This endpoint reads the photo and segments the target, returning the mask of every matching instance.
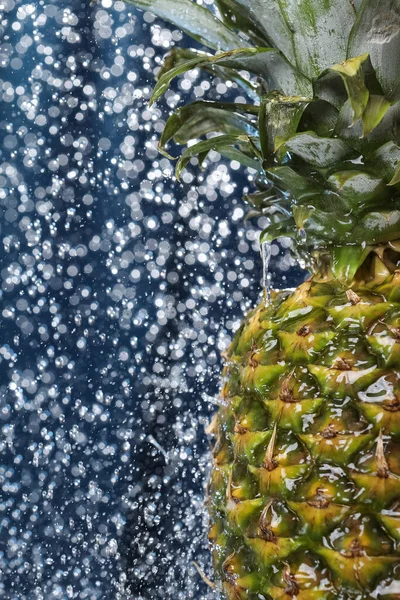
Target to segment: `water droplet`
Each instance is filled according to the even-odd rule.
[[[307,240],[307,234],[304,228],[299,228],[297,231],[297,235],[296,237],[298,245],[305,245],[305,244]]]
[[[262,262],[262,281],[263,291],[264,305],[268,306],[270,299],[270,277],[269,268],[271,256],[271,242],[262,242],[260,246],[260,250]]]

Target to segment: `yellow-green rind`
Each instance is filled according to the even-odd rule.
[[[210,532],[216,573],[226,600],[285,600],[400,598],[400,320],[399,271],[378,284],[363,286],[353,285],[351,291],[334,279],[327,283],[309,280],[292,293],[275,294],[269,306],[261,304],[247,316],[227,352],[222,397],[224,404],[212,425],[216,440],[208,503],[212,526]]]

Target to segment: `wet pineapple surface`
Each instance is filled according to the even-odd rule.
[[[209,426],[216,438],[208,500],[211,522],[210,534],[216,571],[222,582],[223,596],[229,600],[293,598],[300,600],[362,599],[373,598],[392,600],[400,597],[400,274],[399,270],[379,285],[347,288],[337,282],[319,283],[309,280],[294,292],[277,293],[267,308],[262,304],[247,316],[228,350],[222,393],[223,406]]]

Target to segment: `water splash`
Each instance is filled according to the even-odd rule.
[[[157,441],[152,435],[148,435],[147,438],[150,444],[152,444],[163,456],[167,464],[170,462],[169,459],[168,453],[166,451]]]
[[[267,307],[270,302],[271,298],[270,289],[270,277],[269,268],[271,257],[271,242],[262,242],[260,246],[260,250],[262,262],[262,279],[263,293],[264,305]]]

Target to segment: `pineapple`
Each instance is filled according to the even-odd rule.
[[[292,236],[298,257],[306,264],[312,276],[295,291],[274,292],[246,317],[227,352],[220,409],[208,429],[216,437],[207,499],[211,522],[210,535],[218,590],[226,600],[286,599],[307,600],[400,599],[400,59],[400,0],[216,0],[216,13],[189,0],[134,0],[134,4],[174,23],[210,50],[174,49],[167,57],[154,89],[153,102],[167,90],[171,79],[190,69],[201,68],[244,87],[249,99],[247,104],[199,101],[180,108],[168,119],[160,141],[161,152],[171,139],[181,144],[197,140],[184,150],[177,163],[177,178],[194,156],[202,163],[211,149],[258,172],[258,191],[246,198],[257,214],[267,215],[269,224],[260,237],[262,245],[282,236]]]

